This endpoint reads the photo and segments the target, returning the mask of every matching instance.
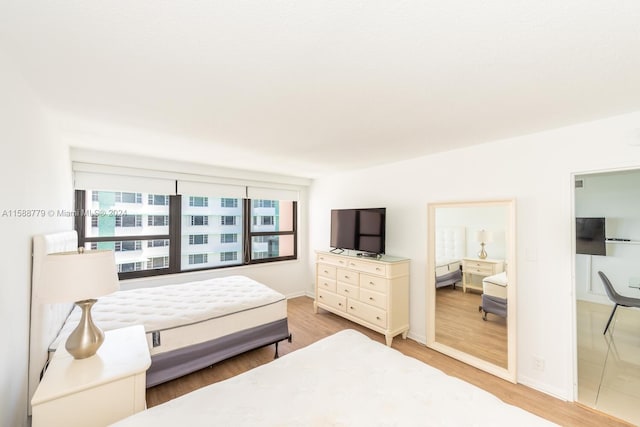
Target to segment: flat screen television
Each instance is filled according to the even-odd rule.
[[[606,255],[605,218],[599,217],[594,217],[590,218],[576,218],[576,254],[602,255]]]
[[[385,253],[385,232],[386,208],[366,208],[364,209],[335,209],[331,210],[331,231],[330,246],[335,249],[351,250],[360,251],[366,254],[375,254],[377,255]]]

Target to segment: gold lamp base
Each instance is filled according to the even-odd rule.
[[[486,259],[488,254],[487,253],[485,250],[485,243],[481,243],[481,250],[478,254],[478,258],[482,259]]]
[[[65,345],[66,350],[76,359],[82,359],[94,356],[104,341],[104,333],[93,321],[91,314],[91,308],[97,299],[87,299],[74,303],[81,308],[82,312],[79,324],[69,336]]]

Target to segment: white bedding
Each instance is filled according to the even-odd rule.
[[[508,293],[507,289],[508,281],[506,272],[502,272],[497,274],[483,278],[482,282],[483,286],[483,293],[489,295],[503,299],[507,299],[507,295]]]
[[[352,330],[345,330],[259,367],[227,380],[200,389],[161,405],[148,409],[115,424],[120,427],[205,426],[404,426],[424,425],[435,426],[528,426],[553,424],[521,409],[505,403],[493,395],[475,386],[453,377]]]
[[[91,310],[94,322],[105,331],[138,324],[144,325],[152,355],[217,338],[225,335],[286,317],[286,299],[284,295],[254,280],[244,276],[231,276],[188,283],[120,291],[100,298]],[[50,346],[51,351],[64,342],[79,321],[81,312],[75,307],[57,338]],[[151,332],[161,331],[161,345],[153,348]]]

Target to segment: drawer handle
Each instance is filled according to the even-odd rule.
[[[319,298],[321,299],[324,297],[321,295],[319,295]]]
[[[380,271],[381,269],[378,267],[376,267],[376,271]]]
[[[348,289],[344,289],[345,294],[346,293],[349,293],[349,290]]]
[[[371,301],[374,301],[374,298],[373,297],[369,297],[370,302]]]
[[[328,274],[329,272],[326,270],[324,270],[324,273]]]
[[[350,306],[351,311],[352,310],[354,310],[356,309],[352,306]]]
[[[377,321],[378,320],[380,320],[382,319],[378,316],[376,316]]]
[[[350,264],[351,266],[355,266],[356,264],[352,262]]]
[[[375,283],[371,281],[368,283],[373,286],[375,286]]]
[[[339,306],[342,306],[342,303],[338,303]]]
[[[344,276],[345,279],[349,279],[349,276],[347,275]]]

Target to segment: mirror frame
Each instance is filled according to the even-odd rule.
[[[427,312],[426,321],[427,341],[426,345],[430,348],[508,381],[516,383],[516,333],[517,329],[516,316],[517,301],[516,296],[517,285],[516,281],[517,275],[516,244],[516,206],[515,199],[501,199],[499,200],[487,200],[429,203],[428,208],[427,266]],[[507,368],[501,367],[462,351],[436,341],[435,336],[436,300],[435,277],[435,234],[436,228],[435,215],[437,208],[490,207],[504,205],[507,209],[507,220],[506,229],[508,233],[506,244],[506,253],[508,262],[507,272],[508,284],[507,297],[509,302],[507,310],[507,323],[508,327],[507,334]]]

